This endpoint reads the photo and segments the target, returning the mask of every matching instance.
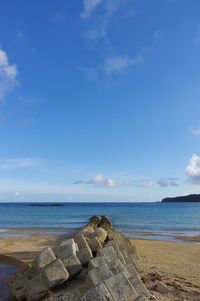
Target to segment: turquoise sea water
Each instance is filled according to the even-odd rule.
[[[140,236],[143,234],[149,234],[153,239],[154,234],[160,235],[161,239],[168,239],[178,235],[200,235],[200,203],[142,203],[64,203],[63,206],[31,206],[30,203],[23,203],[19,204],[13,203],[6,204],[0,203],[0,237],[11,236],[27,236],[27,233],[17,234],[9,230],[42,230],[31,234],[35,235],[70,234],[85,224],[92,215],[109,215],[117,229],[121,230],[130,236]],[[162,237],[163,233],[166,236]],[[47,202],[45,205],[49,205]]]

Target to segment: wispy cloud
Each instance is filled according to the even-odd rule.
[[[18,72],[16,64],[10,64],[9,61],[7,54],[4,50],[0,48],[0,101],[6,100],[5,99],[5,95],[6,97],[7,93],[14,89],[18,84],[17,77]]]
[[[153,181],[152,181],[148,179],[137,179],[139,180],[135,180],[130,183],[134,185],[134,186],[141,187],[152,187],[153,185]]]
[[[124,5],[125,5],[130,1],[128,0],[84,0],[83,3],[83,10],[81,14],[81,18],[86,22],[87,22],[87,28],[85,36],[89,39],[93,39],[92,40],[106,37],[111,17]],[[101,12],[99,15],[93,14],[97,11],[98,7],[100,9],[101,7]]]
[[[105,178],[105,177],[99,174],[95,176],[92,179],[85,181],[86,180],[82,180],[74,182],[74,184],[79,185],[84,184],[88,184],[92,185],[96,187],[104,187],[113,188],[117,186],[117,182],[113,179],[109,178]]]
[[[144,61],[144,59],[142,55],[136,56],[138,57],[133,58],[126,56],[112,56],[106,57],[104,67],[107,74],[110,75],[115,73],[116,74],[122,73],[124,71],[128,68],[135,65],[139,65],[143,63]]]
[[[192,184],[196,184],[199,185],[200,183],[200,157],[195,154],[193,154],[187,166],[186,167],[185,171],[187,176],[188,176],[188,182]]]
[[[16,37],[18,41],[23,41],[25,37],[24,33],[20,30],[17,30],[16,33]]]
[[[191,128],[192,135],[196,136],[200,136],[200,128],[194,127]]]
[[[30,158],[10,158],[6,159],[0,159],[0,168],[22,168],[31,167],[37,165],[38,165],[38,161],[34,159]]]
[[[84,19],[88,19],[92,14],[97,7],[102,1],[103,0],[84,0],[83,3],[83,10],[81,14],[81,17]]]
[[[78,71],[79,70],[85,75],[87,79],[93,81],[98,79],[98,70],[93,67],[78,67]]]
[[[178,179],[176,178],[162,178],[158,180],[157,181],[157,185],[159,185],[161,187],[168,187],[170,186],[174,187],[179,186],[178,181],[177,183]]]

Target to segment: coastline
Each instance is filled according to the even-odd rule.
[[[157,240],[145,239],[145,235],[143,239],[134,238],[130,238],[130,240],[136,247],[139,257],[139,261],[141,268],[141,274],[148,289],[153,292],[156,297],[161,301],[200,300],[195,296],[200,296],[200,281],[199,277],[200,263],[200,259],[199,244],[190,241],[186,242]],[[0,254],[2,254],[13,257],[26,263],[29,263],[34,256],[45,248],[50,247],[56,251],[56,248],[63,239],[69,238],[70,237],[65,235],[63,236],[52,236],[40,237],[36,236],[32,237],[28,237],[0,238]],[[153,287],[155,283],[152,281],[151,276],[156,272],[162,273],[163,277],[162,281],[171,289],[171,293],[166,295],[154,292]],[[6,264],[6,260],[2,260],[4,257],[0,255],[0,264]],[[7,264],[13,264],[8,259]]]
[[[35,238],[39,237],[43,238],[45,237],[47,238],[56,237],[60,238],[73,236],[77,229],[73,228],[65,229],[29,229],[23,228],[25,229],[0,229],[0,239],[15,238]],[[123,233],[131,239],[152,240],[160,241],[177,242],[185,242],[200,243],[200,235],[188,233],[177,233],[159,232],[151,231],[153,232],[131,231],[127,231]],[[123,232],[122,230],[118,229],[116,230]]]

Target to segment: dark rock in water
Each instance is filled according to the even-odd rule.
[[[170,197],[162,199],[161,203],[162,201],[162,203],[173,202],[186,202],[190,203],[195,202],[199,202],[200,204],[200,194],[190,194],[192,195],[182,196],[174,197]]]
[[[112,224],[110,220],[107,216],[103,215],[101,217],[100,227],[101,227],[107,230],[112,228]]]

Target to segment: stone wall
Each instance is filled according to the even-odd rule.
[[[92,217],[88,225],[77,232],[73,239],[67,239],[62,242],[54,252],[51,248],[46,248],[38,255],[34,259],[32,264],[22,269],[11,277],[8,282],[8,286],[17,301],[37,301],[41,300],[50,301],[142,301],[149,300],[150,295],[148,291],[141,280],[136,249],[124,235],[113,228],[109,219],[105,216],[99,217]]]

